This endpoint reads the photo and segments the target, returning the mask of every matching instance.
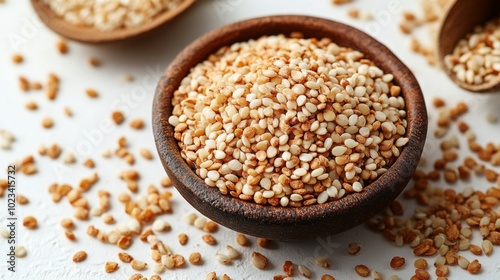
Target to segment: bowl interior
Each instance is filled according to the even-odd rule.
[[[51,29],[57,33],[67,38],[82,42],[97,43],[122,40],[128,38],[133,37],[154,29],[171,20],[195,3],[195,0],[184,0],[177,8],[158,14],[150,21],[138,26],[129,28],[123,28],[111,31],[104,31],[88,26],[78,26],[69,23],[59,16],[42,0],[31,0],[31,2],[41,20]]]
[[[274,16],[248,20],[220,28],[198,39],[181,52],[168,68],[158,85],[153,106],[153,129],[159,155],[166,171],[183,197],[205,216],[227,227],[246,234],[274,239],[287,240],[313,239],[347,230],[367,220],[395,198],[403,190],[417,166],[425,141],[427,129],[427,116],[424,99],[418,83],[408,68],[384,46],[363,32],[343,24],[324,19],[302,16]],[[189,167],[181,156],[177,142],[173,136],[173,129],[167,121],[172,111],[171,98],[183,79],[194,66],[222,47],[234,43],[258,38],[264,35],[287,34],[300,31],[307,38],[329,38],[340,46],[350,47],[362,52],[385,72],[394,74],[396,83],[401,86],[406,105],[408,122],[407,135],[410,140],[400,156],[389,170],[370,185],[366,186],[363,192],[350,194],[338,200],[319,205],[314,205],[295,208],[289,207],[275,207],[268,205],[259,205],[223,195],[215,188],[208,187]]]
[[[495,0],[473,1],[457,1],[450,1],[446,11],[445,16],[442,21],[437,35],[438,53],[443,69],[456,84],[465,89],[476,92],[496,92],[500,91],[500,76],[487,83],[476,85],[466,83],[458,79],[443,63],[445,57],[449,54],[453,52],[457,43],[477,26],[483,24],[488,20],[492,19],[496,16],[500,16],[500,1]]]

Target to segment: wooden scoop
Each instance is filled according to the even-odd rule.
[[[445,70],[450,77],[456,84],[465,89],[474,92],[500,92],[500,76],[484,84],[470,84],[459,80],[451,70],[447,69],[444,65],[444,60],[445,56],[453,52],[459,40],[463,38],[477,26],[485,23],[496,16],[499,16],[500,10],[500,0],[450,0],[445,12],[438,33],[438,55],[442,65]]]
[[[42,21],[51,29],[57,33],[67,38],[81,42],[94,43],[99,43],[122,40],[136,36],[145,33],[154,29],[171,20],[180,14],[192,5],[196,0],[185,0],[175,9],[165,11],[157,15],[151,20],[139,26],[128,28],[122,28],[110,31],[105,31],[89,26],[75,25],[67,22],[59,16],[42,0],[31,0],[32,6]]]

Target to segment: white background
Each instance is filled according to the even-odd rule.
[[[11,151],[0,150],[0,170],[5,170],[9,162],[30,154],[35,154],[39,145],[58,143],[66,150],[76,150],[88,140],[83,133],[98,129],[101,122],[109,119],[110,111],[117,107],[126,110],[126,121],[139,117],[147,121],[146,129],[134,132],[125,124],[102,136],[102,141],[90,146],[90,152],[58,177],[54,161],[36,156],[38,174],[33,176],[18,175],[17,192],[26,195],[31,201],[28,206],[18,206],[18,216],[35,215],[40,223],[36,231],[25,230],[18,222],[17,242],[28,249],[28,257],[18,260],[16,274],[6,271],[6,240],[0,239],[0,279],[126,279],[135,272],[127,265],[117,260],[118,247],[111,245],[105,245],[86,235],[86,227],[90,224],[108,231],[114,228],[95,218],[88,222],[78,222],[75,232],[79,241],[73,244],[65,238],[59,220],[72,216],[72,210],[66,201],[56,204],[52,202],[46,187],[52,182],[67,183],[76,186],[83,176],[88,176],[94,171],[82,166],[83,158],[94,158],[101,179],[86,196],[94,207],[97,203],[97,189],[108,189],[112,194],[112,212],[119,222],[129,220],[116,198],[118,193],[126,190],[125,184],[118,179],[117,172],[131,168],[119,158],[105,160],[100,156],[103,151],[116,148],[116,139],[124,134],[130,141],[130,149],[136,156],[135,168],[141,172],[140,188],[143,193],[149,184],[158,185],[165,174],[157,157],[151,163],[139,157],[137,152],[140,147],[148,147],[155,153],[150,121],[152,100],[156,83],[165,67],[189,43],[201,35],[219,26],[243,19],[274,14],[302,14],[318,16],[350,24],[370,33],[385,44],[413,70],[427,98],[430,117],[430,132],[425,154],[431,163],[437,158],[437,143],[432,136],[436,113],[429,105],[433,96],[441,96],[451,104],[463,99],[471,106],[471,112],[465,118],[479,135],[479,142],[498,141],[500,134],[497,124],[490,124],[485,121],[487,114],[495,114],[499,117],[498,107],[500,95],[474,95],[457,88],[439,69],[428,66],[424,58],[411,52],[409,48],[409,37],[401,34],[397,26],[402,17],[400,11],[408,10],[420,13],[418,1],[392,0],[383,1],[357,0],[352,4],[337,6],[331,5],[331,0],[299,1],[202,0],[197,3],[184,14],[159,30],[136,40],[105,45],[87,45],[74,42],[69,42],[70,52],[66,55],[59,55],[55,46],[58,36],[39,22],[28,1],[8,0],[0,8],[0,128],[13,132],[18,137]],[[235,232],[224,228],[215,233],[218,246],[209,246],[201,241],[202,232],[181,222],[181,214],[193,210],[173,188],[174,214],[161,217],[172,225],[172,231],[158,236],[176,252],[188,256],[191,252],[200,251],[205,259],[202,266],[188,265],[184,268],[165,272],[162,279],[204,279],[207,272],[216,271],[219,276],[226,272],[233,279],[270,279],[280,272],[284,260],[305,264],[314,272],[313,279],[319,279],[324,272],[334,275],[336,279],[355,279],[354,266],[360,263],[382,272],[386,279],[394,273],[408,280],[414,272],[412,250],[407,247],[398,248],[378,234],[370,231],[363,225],[333,237],[303,242],[279,242],[274,250],[258,248],[253,237],[253,247],[243,249],[235,244]],[[45,82],[49,72],[55,72],[61,79],[60,92],[55,102],[48,102],[42,91],[23,93],[18,89],[17,76],[24,75],[31,81]],[[500,277],[499,249],[495,248],[494,255],[479,257],[484,269],[478,279],[496,279]],[[225,252],[225,244],[231,244],[243,253],[243,258],[229,266],[222,265],[214,260],[214,254],[219,251]],[[267,270],[261,271],[250,265],[250,253],[255,250],[267,255],[271,264]],[[347,18],[347,9],[358,6],[362,11],[370,11],[376,16],[374,21],[360,21]],[[148,261],[151,265],[148,246],[137,240],[128,251],[137,259]],[[318,251],[332,259],[332,267],[327,269],[316,267],[313,260]],[[402,270],[393,271],[388,264],[395,254],[406,257],[407,263]],[[84,263],[74,264],[70,259],[77,250],[87,250],[88,258]],[[105,274],[103,264],[107,261],[118,261],[121,267],[114,274]],[[363,247],[359,255],[351,256],[346,253],[347,244],[357,241]],[[453,267],[448,279],[471,278],[469,274],[457,267]],[[41,129],[41,118],[48,116],[56,121],[53,129]],[[6,198],[0,200],[0,222],[3,227],[6,223]],[[93,70],[86,61],[91,55],[102,60],[102,67]],[[190,237],[189,244],[183,247],[177,243],[177,235],[185,231]],[[15,66],[9,59],[16,52],[23,54],[26,62]],[[31,112],[24,109],[24,103],[31,100],[38,102],[39,111]],[[100,94],[99,99],[90,99],[84,93],[85,88],[95,88]],[[426,43],[432,42],[425,27],[416,33]],[[486,189],[490,185],[481,180],[469,184],[479,189]],[[125,72],[135,76],[134,83],[125,83],[122,78]],[[68,118],[62,113],[66,105],[74,111],[74,117]],[[409,214],[414,206],[412,201],[403,201]],[[434,275],[433,258],[428,258],[430,273]],[[388,8],[391,2],[401,9],[395,13]],[[143,274],[149,277],[154,273],[150,267]],[[463,143],[462,156],[469,153]],[[473,244],[480,244],[480,238],[475,238]],[[464,253],[471,261],[474,256]]]

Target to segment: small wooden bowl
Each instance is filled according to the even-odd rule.
[[[449,76],[456,84],[465,89],[474,92],[500,92],[500,77],[492,80],[490,82],[478,85],[465,83],[457,78],[455,74],[444,65],[444,59],[447,55],[452,53],[457,43],[477,26],[483,24],[499,15],[500,7],[500,1],[496,0],[483,0],[479,1],[461,0],[448,1],[448,5],[445,9],[445,13],[440,24],[437,41],[438,49],[438,55],[443,68]]]
[[[50,29],[64,37],[77,41],[89,43],[100,43],[123,40],[125,39],[134,37],[152,30],[171,20],[189,8],[197,0],[185,0],[175,9],[163,12],[157,15],[150,21],[138,26],[129,28],[123,28],[111,31],[103,31],[90,26],[80,26],[69,23],[59,16],[42,0],[31,0],[32,5],[40,18]]]
[[[167,69],[157,88],[153,106],[153,127],[156,144],[160,158],[167,173],[182,196],[202,214],[226,227],[245,234],[279,240],[306,240],[342,232],[362,223],[381,210],[399,195],[409,181],[419,161],[426,137],[427,127],[427,115],[424,99],[418,83],[409,69],[387,48],[366,34],[354,28],[329,20],[304,16],[271,16],[243,21],[223,27],[211,32],[196,40],[177,56]],[[173,138],[173,127],[167,122],[172,111],[171,100],[174,92],[179,86],[183,78],[188,75],[190,69],[220,48],[234,43],[258,38],[264,35],[287,34],[297,31],[303,33],[306,38],[331,38],[333,42],[343,46],[351,47],[362,52],[387,73],[393,73],[397,84],[401,86],[403,96],[406,102],[408,123],[407,136],[410,140],[393,166],[373,183],[365,187],[363,192],[348,195],[338,200],[319,205],[306,206],[297,208],[289,207],[276,207],[246,202],[220,193],[218,189],[209,187],[190,168],[181,156],[177,141]]]

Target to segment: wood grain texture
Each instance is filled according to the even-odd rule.
[[[90,26],[80,26],[69,23],[59,16],[46,4],[41,0],[30,0],[35,11],[40,18],[50,29],[64,37],[77,41],[89,43],[101,43],[124,40],[126,39],[135,37],[157,28],[176,17],[187,9],[197,1],[195,0],[184,0],[176,9],[163,12],[157,15],[150,21],[139,26],[128,28],[123,28],[111,31],[103,31]]]
[[[258,18],[240,22],[217,29],[203,36],[184,49],[174,60],[167,69],[157,88],[153,106],[153,130],[159,156],[166,171],[183,197],[205,216],[233,230],[250,235],[282,240],[305,240],[334,234],[347,230],[364,222],[397,197],[409,181],[420,159],[427,133],[427,114],[424,99],[418,83],[409,69],[387,48],[363,32],[343,24],[328,20],[311,17],[290,15]],[[373,183],[365,187],[363,192],[348,195],[342,199],[320,205],[314,205],[297,208],[289,207],[275,207],[268,205],[259,205],[223,195],[215,188],[209,187],[193,172],[182,158],[177,142],[173,136],[173,127],[167,122],[172,111],[171,100],[182,79],[189,73],[190,69],[223,46],[267,35],[280,34],[289,34],[298,30],[310,38],[330,38],[339,45],[353,48],[362,52],[385,72],[394,74],[396,83],[402,87],[402,94],[406,102],[408,117],[407,136],[410,140],[393,166]]]
[[[460,39],[464,38],[469,33],[473,31],[474,27],[485,23],[489,20],[496,16],[500,16],[500,1],[496,0],[480,0],[476,1],[466,0],[451,0],[445,10],[445,13],[440,24],[437,41],[439,59],[443,68],[450,77],[456,84],[465,89],[474,92],[485,92],[489,93],[500,92],[500,77],[489,82],[479,85],[468,84],[459,80],[452,71],[446,68],[443,62],[446,55],[452,53]]]

